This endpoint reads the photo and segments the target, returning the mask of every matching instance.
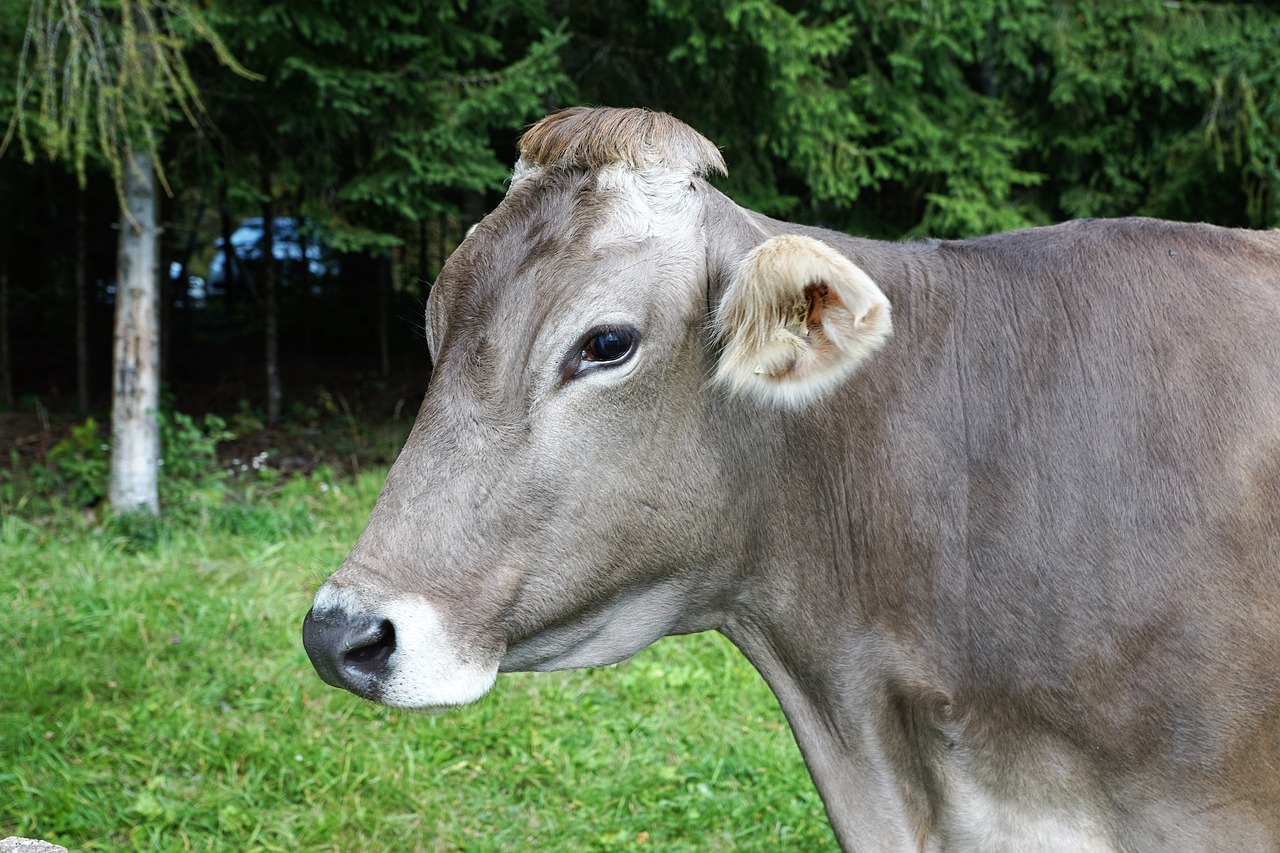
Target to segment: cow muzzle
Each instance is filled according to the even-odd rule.
[[[303,644],[316,671],[325,682],[372,701],[391,706],[419,710],[433,710],[470,703],[482,697],[494,684],[501,655],[471,655],[448,634],[438,609],[422,597],[407,595],[373,604],[373,597],[327,584],[322,586],[303,622]]]
[[[396,648],[395,629],[390,620],[377,618],[352,620],[344,613],[332,610],[317,616],[313,608],[306,615],[303,626],[303,643],[309,658],[322,680],[333,686],[343,688],[366,698],[378,700],[377,684],[384,679],[389,662]]]

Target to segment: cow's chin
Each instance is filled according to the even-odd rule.
[[[650,586],[626,589],[606,603],[511,643],[499,666],[502,672],[549,671],[611,665],[630,657],[664,636],[703,630],[712,625],[686,624],[686,590],[677,583],[659,583]]]
[[[394,668],[389,678],[378,686],[368,698],[387,706],[416,713],[437,714],[475,702],[488,693],[496,680],[497,666],[456,671],[448,681],[437,678],[425,677],[415,672],[411,662],[407,666]]]

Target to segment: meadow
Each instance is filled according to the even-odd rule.
[[[315,588],[341,560],[365,522],[386,469],[344,478],[322,469],[233,496],[223,486],[180,494],[183,505],[157,523],[129,524],[65,506],[34,512],[10,491],[0,529],[0,834],[43,838],[77,851],[390,851],[835,850],[834,839],[778,705],[750,664],[718,634],[667,639],[617,667],[549,674],[503,675],[492,693],[476,705],[433,717],[383,709],[322,684],[300,646],[300,623]]]

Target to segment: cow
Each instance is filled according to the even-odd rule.
[[[725,168],[719,149],[678,119],[641,109],[576,108],[550,115],[526,131],[506,196],[447,259],[426,306],[426,337],[436,366],[415,424],[349,557],[318,590],[302,631],[306,650],[323,680],[389,706],[432,710],[476,701],[502,672],[601,666],[624,660],[664,635],[719,630],[753,663],[779,700],[843,849],[872,851],[1274,851],[1280,848],[1280,234],[1137,218],[1076,221],[965,240],[875,241],[772,219],[737,205],[708,182]]]

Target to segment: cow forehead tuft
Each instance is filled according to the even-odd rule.
[[[719,148],[694,130],[669,114],[641,109],[573,107],[545,117],[527,130],[520,142],[521,165],[525,167],[595,170],[618,164],[641,168],[663,167],[702,177],[712,174],[728,174]]]

